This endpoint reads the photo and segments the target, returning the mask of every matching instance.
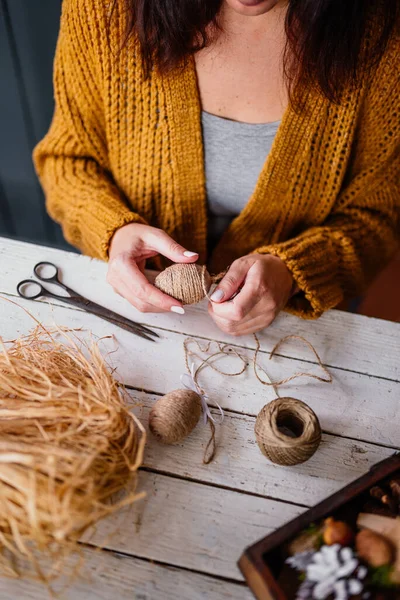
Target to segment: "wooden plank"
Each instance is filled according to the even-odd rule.
[[[250,374],[240,379],[229,379],[209,371],[204,377],[204,385],[211,396],[219,399],[224,407],[251,415],[228,415],[222,431],[230,440],[223,439],[215,464],[205,467],[201,466],[201,444],[205,432],[200,429],[187,441],[182,449],[162,449],[150,441],[146,458],[148,467],[169,473],[173,476],[141,472],[139,487],[148,491],[147,499],[126,512],[104,521],[91,537],[91,542],[141,557],[239,581],[241,577],[236,568],[236,561],[244,547],[301,512],[301,507],[253,495],[267,496],[276,493],[277,497],[298,500],[302,496],[313,504],[318,493],[324,494],[357,471],[365,468],[388,450],[366,444],[355,444],[353,450],[349,440],[325,436],[320,452],[306,465],[287,470],[270,464],[259,454],[254,441],[250,443],[254,416],[265,402],[273,397],[272,391],[261,387]],[[331,386],[309,381],[287,388],[296,395],[296,390],[317,410],[325,430],[326,425],[346,434],[382,443],[397,442],[399,383],[334,368],[335,384]],[[90,315],[75,310],[18,300],[46,325],[53,321],[73,327],[84,327],[98,336],[114,334],[119,348],[108,357],[111,365],[117,366],[120,378],[132,385],[162,393],[179,386],[179,376],[183,369],[181,318],[172,322],[172,315],[163,315],[162,319],[175,323],[175,331],[163,331],[164,338],[156,345],[143,341]],[[29,273],[20,274],[21,266],[31,268],[36,260],[52,258],[58,264],[63,253],[41,248],[42,255],[33,259],[35,247],[3,241],[0,247],[0,266],[9,274],[5,277],[9,289]],[[6,301],[0,303],[0,333],[5,337],[14,337],[32,328],[32,321],[23,311]],[[104,265],[84,258],[68,256],[68,272],[80,273],[77,284],[86,278],[86,290],[97,285],[96,276],[86,277],[92,266],[103,269]],[[273,377],[281,377],[289,371],[315,367],[311,364],[287,358],[280,358],[267,367]],[[10,247],[24,248],[28,261],[14,261]],[[105,350],[115,351],[115,340],[110,339],[102,341]],[[197,325],[201,336],[208,335],[208,330]],[[181,479],[176,476],[199,480],[208,484]],[[97,277],[103,277],[105,272],[97,271]],[[148,410],[148,397],[142,410]],[[239,492],[215,486],[244,490]],[[188,445],[197,439],[197,447]]]
[[[253,597],[249,589],[242,584],[218,579],[213,577],[176,568],[162,565],[112,552],[100,552],[88,547],[83,550],[84,565],[78,577],[60,596],[60,600],[109,600],[113,597],[117,600],[175,600],[179,599],[202,600],[209,598],[216,600],[251,600]],[[41,583],[27,579],[13,580],[0,578],[0,597],[4,600],[12,600],[19,598],[26,600],[41,600],[49,596],[46,587]],[[60,589],[65,581],[61,580],[55,590]],[[72,558],[68,563],[73,564]]]
[[[255,418],[231,413],[226,413],[223,425],[217,428],[218,447],[215,459],[208,465],[204,465],[202,461],[204,449],[209,439],[209,429],[200,422],[192,434],[180,444],[169,446],[161,444],[149,433],[145,453],[144,466],[164,473],[169,473],[203,482],[289,502],[312,506],[365,473],[375,464],[393,454],[393,450],[330,435],[323,435],[321,444],[315,455],[306,463],[292,467],[283,467],[270,463],[261,453],[256,442],[254,432]],[[143,393],[132,393],[139,405],[134,411],[148,430],[148,413],[158,397]]]
[[[400,383],[330,368],[334,381],[329,385],[311,379],[301,378],[280,387],[280,396],[289,395],[306,401],[318,414],[324,431],[356,439],[397,448],[400,444],[400,433],[398,425],[400,418]],[[114,335],[115,339],[106,339],[102,343],[105,352],[110,351],[108,359],[110,366],[116,369],[116,375],[122,382],[135,388],[162,393],[181,387],[180,376],[184,371],[183,336],[172,331],[162,332],[163,338],[156,343],[143,340],[92,315],[71,309],[18,299],[19,304],[25,307],[42,322],[48,325],[52,323],[90,330],[98,337]],[[223,408],[254,416],[258,414],[263,405],[275,397],[273,390],[261,385],[250,370],[240,377],[227,377],[211,370],[204,370],[199,380],[211,398],[219,402]],[[34,322],[23,312],[4,300],[1,307],[1,332],[4,338],[12,338],[29,330]],[[281,357],[267,363],[264,353],[262,361],[273,379],[280,379],[300,370],[316,372],[315,365]]]
[[[290,468],[285,468],[270,464],[260,453],[256,444],[253,432],[257,403],[267,401],[266,396],[256,397],[247,391],[256,393],[257,382],[246,383],[231,388],[232,399],[237,398],[244,403],[244,411],[255,416],[227,413],[222,427],[218,432],[220,449],[214,463],[206,468],[202,464],[203,447],[208,440],[208,430],[199,425],[195,433],[185,441],[183,447],[164,447],[157,444],[150,437],[146,457],[146,465],[152,468],[218,485],[241,489],[248,492],[296,502],[309,506],[365,472],[374,464],[392,453],[389,449],[348,439],[326,435],[317,454],[306,464]],[[129,340],[108,358],[120,370],[120,361],[125,361],[125,373],[141,387],[146,388],[153,380],[142,378],[146,372],[151,377],[152,372],[141,359],[145,352],[148,361],[154,360],[154,346],[135,339]],[[359,421],[365,414],[365,394],[359,407],[361,415],[350,411],[344,416],[340,415],[341,406],[335,405],[335,397],[324,396],[322,402],[318,393],[314,404],[323,425],[329,426],[334,418],[336,428],[357,435],[366,434],[366,428],[371,424],[367,421],[362,428]],[[111,334],[109,326],[96,319],[68,309],[54,308],[52,314],[44,304],[24,304],[42,321],[50,325],[54,318],[60,324],[67,324],[72,327],[87,327],[100,336]],[[24,312],[3,300],[0,311],[2,315],[0,333],[7,339],[29,330],[33,322]],[[385,420],[381,402],[376,403],[372,394],[368,404],[375,408],[378,416],[382,413],[380,427],[387,439],[389,433],[398,440],[398,418]],[[158,371],[157,384],[161,393],[179,386],[178,373],[175,379],[170,376],[170,364],[168,368]],[[148,410],[156,398],[139,392],[131,392],[142,406],[137,414],[146,424]],[[398,403],[394,394],[386,394],[392,411],[398,410]],[[376,385],[371,391],[377,393],[383,382],[374,379],[371,384],[367,379],[365,387]],[[106,339],[102,344],[103,349],[115,350],[115,341]],[[167,360],[168,354],[174,355],[174,347],[168,346],[159,363]],[[378,435],[377,430],[371,427],[370,431],[376,442],[382,441],[383,435]],[[120,333],[114,329],[116,337],[121,345]],[[378,428],[379,419],[375,419],[371,422]],[[362,380],[366,376],[356,376]],[[344,372],[347,379],[350,374]],[[381,392],[381,401],[385,398]]]
[[[400,380],[400,365],[398,359],[400,352],[400,324],[333,310],[328,312],[316,321],[305,321],[284,313],[280,315],[273,325],[260,334],[262,348],[266,351],[270,351],[277,341],[289,333],[305,336],[318,350],[324,363],[339,368],[398,381]],[[62,270],[65,282],[83,294],[126,316],[150,325],[181,333],[225,341],[232,341],[244,347],[254,348],[254,337],[246,336],[239,339],[224,335],[213,323],[206,312],[204,303],[187,308],[185,316],[166,314],[140,314],[122,298],[115,294],[105,281],[106,265],[102,262],[53,249],[7,240],[0,240],[0,257],[4,256],[0,291],[14,295],[16,283],[21,279],[30,276],[33,264],[41,260],[55,260]],[[294,358],[305,358],[314,363],[316,359],[298,342],[288,342],[280,349],[280,354]]]
[[[95,531],[84,536],[84,541],[113,550],[156,561],[241,581],[243,578],[236,565],[243,548],[299,514],[304,508],[288,504],[152,473],[140,472],[138,489],[147,492],[146,499],[137,503],[130,508],[100,522]]]

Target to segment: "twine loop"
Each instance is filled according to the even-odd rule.
[[[256,346],[251,363],[257,380],[263,385],[272,387],[278,398],[264,407],[257,417],[255,431],[258,443],[262,452],[271,460],[279,464],[295,464],[308,459],[314,453],[320,442],[321,431],[317,416],[304,402],[291,398],[279,398],[278,387],[300,377],[308,377],[326,383],[332,383],[332,376],[322,362],[313,345],[303,337],[298,335],[288,335],[277,342],[270,354],[270,360],[274,357],[279,347],[289,339],[301,340],[312,351],[324,376],[307,372],[298,372],[278,381],[272,381],[265,369],[258,364],[260,345],[258,337],[254,334]],[[207,464],[213,459],[216,450],[215,425],[223,422],[224,411],[216,401],[215,404],[221,414],[218,420],[213,416],[208,404],[209,398],[198,382],[198,376],[203,369],[208,367],[225,376],[232,377],[238,376],[245,372],[250,363],[249,359],[230,344],[215,342],[217,350],[205,358],[189,348],[190,343],[196,344],[198,351],[204,355],[210,352],[212,340],[203,347],[193,337],[184,340],[184,350],[187,373],[181,376],[182,385],[188,390],[195,392],[201,400],[204,424],[209,423],[211,431],[211,436],[204,453],[203,462]],[[192,264],[174,264],[158,275],[155,281],[156,287],[185,304],[193,304],[205,298],[211,300],[209,293],[212,284],[220,281],[226,272],[211,277],[206,267]],[[241,368],[235,372],[225,372],[214,363],[223,356],[234,356],[241,361]],[[199,360],[200,364],[196,367],[193,359]],[[211,452],[208,457],[208,452],[211,447]]]
[[[210,420],[215,424],[222,424],[224,417],[224,412],[222,408],[218,402],[214,401],[215,406],[219,410],[220,414],[218,420],[213,416],[208,405],[209,396],[205,393],[203,389],[199,386],[195,379],[196,376],[195,371],[195,366],[193,362],[190,366],[190,374],[186,373],[181,375],[180,378],[181,382],[186,389],[196,392],[199,396],[201,400],[202,405],[203,417],[204,424],[206,425],[208,420]]]
[[[201,398],[204,422],[210,424],[211,436],[205,450],[203,461],[206,465],[213,460],[216,450],[215,425],[222,423],[224,411],[214,399],[214,403],[221,413],[221,418],[217,421],[213,416],[208,405],[209,397],[197,381],[200,373],[206,366],[227,377],[235,377],[244,373],[251,364],[257,380],[262,384],[273,388],[278,398],[264,406],[256,419],[255,432],[258,444],[264,455],[277,464],[288,465],[300,463],[310,458],[319,445],[321,437],[321,428],[316,414],[304,402],[291,398],[279,398],[278,387],[300,377],[309,377],[325,383],[332,383],[332,376],[323,364],[314,346],[303,337],[298,335],[289,335],[279,340],[270,353],[270,360],[275,356],[278,349],[283,343],[290,339],[300,340],[310,348],[325,376],[307,372],[299,372],[277,381],[272,381],[265,369],[258,364],[258,357],[260,350],[259,338],[254,334],[256,346],[251,363],[248,358],[231,344],[211,341],[202,346],[199,341],[193,338],[185,338],[184,343],[185,362],[188,373],[180,377],[187,389],[194,390]],[[237,371],[227,373],[214,363],[219,359],[226,356],[239,358],[241,364]],[[188,358],[197,359],[199,363],[198,367]],[[197,352],[190,348],[190,344],[195,344]],[[213,343],[216,347],[216,352],[211,352]],[[205,359],[200,354],[210,353]],[[294,427],[294,435],[288,424]],[[207,454],[211,447],[211,454]]]

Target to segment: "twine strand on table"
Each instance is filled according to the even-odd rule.
[[[209,341],[203,347],[197,339],[191,337],[184,339],[184,355],[186,368],[202,400],[205,423],[209,423],[211,434],[204,453],[203,464],[209,464],[215,456],[216,450],[216,432],[215,421],[207,404],[209,397],[199,383],[198,378],[202,370],[208,367],[220,374],[227,377],[237,377],[244,373],[250,364],[247,358],[233,346],[228,343]],[[311,349],[326,377],[322,377],[313,373],[305,372],[300,372],[278,381],[272,381],[265,369],[259,365],[257,360],[260,350],[260,343],[257,335],[253,333],[256,345],[251,363],[256,377],[261,384],[272,387],[279,399],[278,387],[300,377],[309,377],[325,383],[332,383],[332,376],[322,362],[314,346],[302,336],[296,335],[289,335],[279,340],[272,350],[269,359],[273,358],[280,346],[289,339],[296,339],[302,341]],[[241,366],[236,372],[228,372],[215,365],[215,361],[224,356],[235,357],[241,361]],[[203,354],[209,353],[212,345],[216,344],[217,350],[205,358],[189,347],[190,343],[194,343],[198,351]],[[219,404],[215,403],[220,412],[223,420],[223,410]],[[197,367],[189,359],[201,361]],[[259,372],[262,372],[268,381],[260,377]]]
[[[325,383],[332,383],[332,376],[322,362],[314,346],[305,338],[303,336],[291,334],[284,337],[276,343],[270,354],[269,360],[271,360],[281,345],[289,339],[296,339],[301,341],[307,345],[314,354],[322,370],[326,373],[327,377],[325,378],[309,372],[302,372],[296,373],[288,377],[276,382],[266,381],[262,380],[258,373],[259,370],[264,373],[269,378],[269,377],[264,368],[257,364],[257,359],[260,349],[260,343],[256,333],[254,336],[256,343],[256,348],[253,360],[253,367],[255,375],[259,382],[267,386],[274,386],[272,387],[283,385],[299,377],[309,377]]]
[[[209,423],[211,434],[203,455],[203,463],[208,464],[212,461],[216,453],[215,426],[215,419],[212,415],[207,404],[208,396],[198,381],[198,375],[205,367],[209,367],[220,374],[231,377],[241,375],[247,368],[247,360],[228,344],[216,342],[218,351],[213,353],[205,359],[189,348],[189,343],[194,342],[200,352],[205,353],[209,352],[213,341],[209,341],[203,348],[199,341],[193,338],[186,338],[184,341],[184,352],[186,368],[192,379],[202,401],[205,420],[205,423]],[[213,364],[213,360],[222,356],[232,356],[232,354],[241,360],[243,364],[240,370],[234,373],[228,373],[223,371]],[[214,403],[219,410],[221,415],[220,423],[222,423],[224,416],[223,408],[216,402]],[[194,362],[189,363],[190,356],[199,359],[200,363],[196,368]]]

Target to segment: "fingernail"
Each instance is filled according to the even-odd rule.
[[[222,289],[218,289],[214,291],[210,298],[212,302],[213,301],[220,301],[224,296],[224,292]]]
[[[185,314],[185,311],[183,307],[177,306],[172,306],[170,310],[175,313],[180,314]]]
[[[185,257],[191,257],[198,256],[198,253],[189,251],[184,251],[183,254]]]

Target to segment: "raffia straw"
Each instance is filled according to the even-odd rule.
[[[234,377],[239,376],[247,370],[249,363],[247,356],[242,353],[234,346],[228,343],[224,343],[213,341],[209,341],[203,346],[194,338],[186,338],[184,341],[184,351],[185,365],[189,374],[191,374],[189,362],[189,358],[193,358],[200,361],[199,365],[195,368],[193,377],[202,394],[206,394],[205,390],[199,384],[198,377],[202,370],[207,367],[227,377]],[[256,377],[261,384],[272,387],[279,398],[278,387],[300,377],[309,377],[325,383],[332,383],[332,376],[323,364],[317,352],[312,344],[302,336],[294,335],[289,335],[279,340],[272,350],[269,357],[271,360],[281,345],[290,338],[299,340],[306,344],[314,354],[317,360],[319,365],[326,375],[326,378],[320,376],[312,373],[304,372],[300,372],[278,381],[272,381],[264,368],[259,365],[257,360],[260,350],[260,343],[256,334],[253,334],[256,342],[256,346],[251,363]],[[203,457],[203,464],[209,464],[214,459],[216,451],[216,430],[215,425],[209,418],[208,421],[211,431],[209,440],[206,446]],[[242,362],[241,368],[235,372],[226,372],[213,363],[225,356],[234,356]],[[189,348],[189,344],[194,344],[199,352],[206,354],[210,352],[213,345],[218,349],[205,358]],[[261,378],[259,372],[263,373],[267,380]]]
[[[72,552],[78,551],[78,541],[83,532],[100,519],[134,502],[144,496],[135,492],[137,471],[142,462],[145,442],[145,429],[128,408],[126,392],[111,375],[96,343],[88,345],[78,342],[71,330],[56,328],[49,331],[40,324],[31,334],[7,343],[0,339],[0,570],[7,575],[17,577],[21,575],[21,565],[27,562],[37,577],[48,584],[64,572],[65,562]],[[125,495],[116,502],[115,495],[123,491]]]

